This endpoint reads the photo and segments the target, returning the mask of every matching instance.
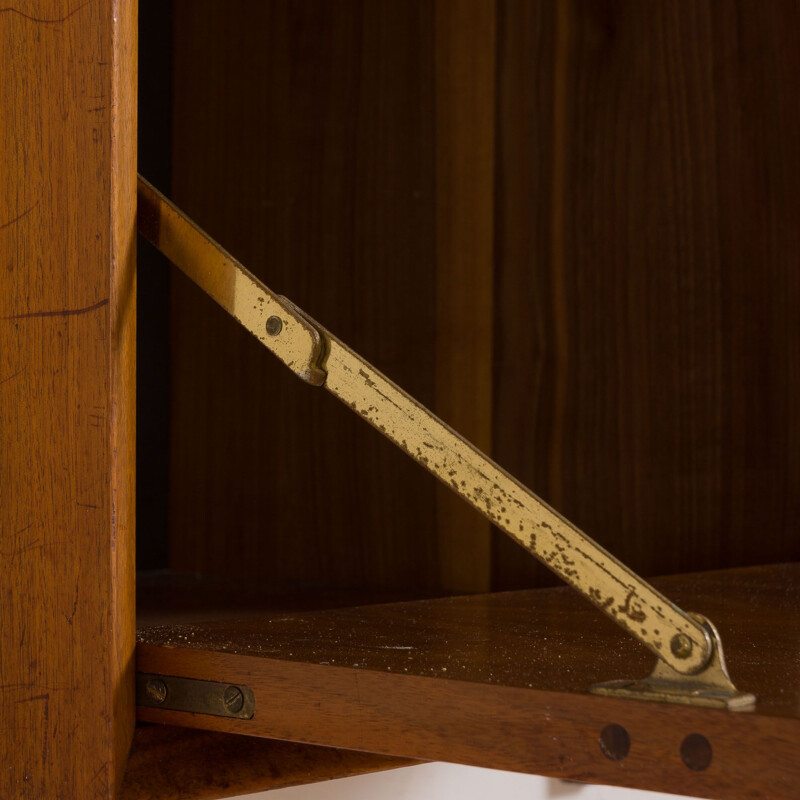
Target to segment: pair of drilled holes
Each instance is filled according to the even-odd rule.
[[[693,733],[685,737],[680,748],[680,755],[683,762],[688,768],[694,771],[703,771],[711,764],[713,752],[711,745],[707,738],[701,734]],[[625,728],[617,724],[609,724],[602,731],[599,738],[599,743],[601,750],[606,757],[615,761],[621,761],[629,754],[631,743],[630,736]]]

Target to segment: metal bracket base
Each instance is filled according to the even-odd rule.
[[[252,690],[248,686],[173,676],[138,672],[136,676],[136,700],[137,706],[244,719],[251,719],[255,712],[255,699]]]
[[[757,698],[752,694],[737,690],[729,677],[718,632],[712,623],[700,615],[692,614],[706,629],[712,643],[712,654],[706,666],[696,675],[682,675],[663,662],[659,660],[650,676],[639,680],[615,680],[590,686],[590,693],[621,698],[653,701],[732,710],[748,710],[754,707]]]

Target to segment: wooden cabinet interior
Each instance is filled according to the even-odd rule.
[[[170,196],[250,269],[343,338],[643,576],[797,561],[798,419],[791,401],[800,388],[799,239],[792,221],[798,210],[800,113],[794,102],[800,57],[791,42],[800,22],[791,4],[586,3],[575,0],[504,2],[187,2],[177,0],[173,17]],[[186,573],[202,574],[201,587],[257,583],[273,598],[288,586],[359,592],[455,593],[551,586],[552,576],[334,402],[297,381],[182,276],[171,274],[169,408],[169,546],[161,565],[179,574],[143,577],[140,664],[230,679],[241,668],[236,654],[163,648],[152,628],[153,592],[174,580],[185,600],[156,610],[159,622],[240,616],[264,634],[260,602],[185,610]],[[783,667],[748,672],[746,640],[763,624],[779,640],[782,628],[768,625],[768,606],[737,628],[736,579],[709,577],[677,586],[722,617],[741,667],[767,702],[767,713],[742,720],[584,697],[599,668],[605,678],[645,675],[648,665],[601,622],[591,647],[545,652],[575,684],[537,687],[569,707],[572,742],[593,749],[588,767],[554,746],[532,761],[504,752],[491,765],[710,796],[786,790],[792,768],[759,788],[755,774],[768,767],[771,737],[794,753],[793,711],[769,713]],[[421,732],[385,710],[370,732],[383,754],[474,761],[446,730]],[[596,753],[596,724],[619,711],[641,732],[663,724],[662,736],[625,775]],[[688,785],[680,763],[654,770],[657,749],[695,723],[719,736],[717,768]],[[279,726],[255,732],[358,749],[346,730],[288,732]],[[753,599],[759,582],[785,581],[787,613],[795,613],[796,570],[748,572]],[[733,765],[744,737],[758,742],[759,765]],[[762,664],[791,663],[794,644],[777,640]],[[395,679],[386,662],[370,677],[378,697]],[[570,618],[572,602],[558,589],[552,619]],[[193,726],[180,712],[147,712],[141,716]],[[489,599],[464,602],[464,613],[491,614]],[[472,690],[441,679],[432,693]],[[241,628],[216,623],[234,643]],[[545,595],[521,595],[520,603],[546,603]]]
[[[787,6],[737,4],[738,13],[694,4],[478,3],[178,3],[175,8],[172,197],[248,267],[341,336],[617,555],[645,575],[788,561],[797,558],[798,421],[790,399],[798,394],[797,235],[798,113],[793,101],[798,54],[787,34],[794,20]],[[180,275],[172,277],[169,567],[245,579],[476,591],[549,585],[552,577],[457,503],[371,431],[290,376]]]
[[[796,612],[797,571],[757,565],[798,561],[800,306],[800,147],[798,12],[796,3],[543,0],[307,0],[215,3],[175,0],[171,37],[171,196],[250,268],[305,308],[643,575],[755,566],[749,598],[766,597],[761,618],[735,606],[744,583],[708,575],[687,594],[714,609],[732,635],[731,669],[750,676],[767,705],[751,716],[708,716],[734,773],[703,772],[691,788],[650,777],[660,787],[724,797],[781,793],[796,769],[794,713],[780,703],[782,676],[796,660],[795,626],[772,627]],[[110,796],[121,777],[133,723],[132,500],[136,3],[38,2],[0,9],[0,41],[9,65],[0,88],[4,187],[0,209],[0,506],[4,617],[0,628],[1,796]],[[138,529],[140,553],[152,537],[170,540],[154,566],[276,590],[283,586],[437,594],[515,588],[544,593],[566,614],[574,601],[533,564],[390,446],[327,398],[296,381],[197,291],[172,275],[168,312],[140,318],[140,326],[169,332],[139,352],[142,361],[169,347],[170,368],[162,402],[140,404],[140,433],[168,412],[164,447],[143,448],[142,470],[168,471],[169,524]],[[558,689],[572,736],[596,737],[595,724],[613,710],[675,733],[699,718],[681,709],[636,706],[584,695],[584,667],[577,682]],[[168,796],[168,788],[135,781],[152,772],[147,751],[196,753],[191,743],[141,729],[128,778],[128,797]],[[464,760],[455,721],[429,750],[416,746],[413,727],[376,726],[383,753]],[[236,658],[167,649],[149,641],[139,655],[182,670]],[[320,777],[380,768],[398,762],[343,754],[316,762]],[[252,742],[241,748],[241,787],[261,788],[251,764],[268,753]],[[434,692],[493,692],[478,681],[437,681]],[[396,681],[378,668],[366,680],[375,696]],[[626,782],[595,764],[578,778]],[[632,766],[659,776],[655,749]],[[463,607],[484,610],[497,601],[483,597]],[[140,517],[158,493],[141,494]],[[145,605],[154,576],[139,582]],[[339,745],[364,745],[342,734]],[[767,770],[770,753],[785,759]]]

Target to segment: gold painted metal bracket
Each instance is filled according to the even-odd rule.
[[[299,376],[313,385],[323,386],[547,566],[657,656],[659,663],[650,678],[642,682],[623,681],[612,687],[594,687],[593,691],[646,699],[709,705],[697,698],[728,697],[730,709],[754,702],[753,696],[738,693],[726,674],[720,640],[713,626],[701,617],[684,612],[391,381],[284,298],[273,293],[182,214],[171,202],[139,177],[139,231]],[[673,685],[675,690],[666,691],[665,683]]]
[[[720,638],[715,626],[701,615],[691,614],[706,627],[712,642],[712,656],[707,666],[697,675],[687,677],[678,673],[663,661],[658,660],[650,676],[641,680],[616,680],[593,685],[589,690],[595,694],[622,698],[677,703],[731,710],[745,710],[753,707],[757,698],[752,694],[738,691],[729,677]]]
[[[320,367],[324,346],[318,330],[289,302],[269,289],[140,176],[138,186],[138,231],[223,308],[256,337],[299,377],[313,385],[322,385],[326,374]]]

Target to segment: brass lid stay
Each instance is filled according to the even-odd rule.
[[[727,674],[718,633],[706,619],[684,612],[382,374],[283,297],[276,295],[182,214],[173,204],[140,176],[139,181],[139,231],[299,376],[312,385],[324,387],[429,471],[648,648],[660,659],[654,673],[644,681],[618,681],[591,689],[598,693],[731,708],[753,705],[754,696],[736,691]]]

